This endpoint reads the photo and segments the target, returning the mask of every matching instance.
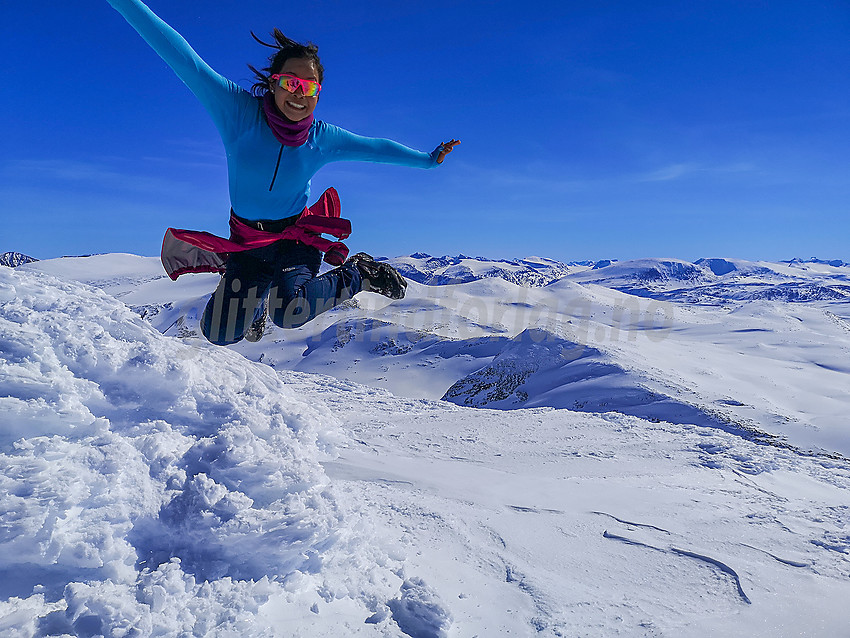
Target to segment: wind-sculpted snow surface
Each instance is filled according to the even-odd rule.
[[[793,449],[762,445],[721,429],[642,419],[613,412],[592,414],[545,408],[510,410],[469,409],[448,403],[405,399],[384,391],[311,375],[289,374],[286,379],[306,395],[325,399],[335,408],[354,442],[325,467],[335,484],[357,496],[400,544],[417,548],[407,561],[451,603],[453,637],[496,636],[683,638],[742,635],[751,638],[825,638],[847,634],[846,601],[850,595],[850,510],[847,499],[850,467],[845,459],[803,456]],[[415,587],[413,600],[428,600]]]
[[[270,367],[252,363],[230,350],[164,337],[122,304],[99,290],[39,274],[0,270],[0,606],[0,635],[210,636],[311,635],[306,628],[324,626],[330,635],[394,635],[388,603],[398,597],[404,577],[401,563],[370,544],[356,510],[336,497],[320,463],[333,453],[337,421],[321,402],[308,404],[296,398]],[[365,618],[384,611],[383,622],[366,624]],[[290,618],[285,631],[278,627],[281,617]]]

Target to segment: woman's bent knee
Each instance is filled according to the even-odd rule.
[[[221,331],[215,335],[211,335],[207,326],[202,323],[201,330],[204,337],[212,344],[222,346],[230,345],[238,342],[243,339],[244,335],[235,335],[229,338],[226,334]]]

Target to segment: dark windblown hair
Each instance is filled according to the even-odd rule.
[[[286,61],[291,58],[308,58],[315,64],[317,70],[319,84],[323,82],[324,69],[318,55],[318,47],[313,43],[302,44],[292,40],[284,35],[279,29],[275,28],[271,34],[274,39],[273,43],[266,43],[251,32],[252,37],[262,45],[277,50],[269,58],[269,66],[259,70],[249,64],[248,66],[254,73],[256,80],[251,89],[252,94],[259,97],[263,95],[269,88],[270,76],[280,71]]]

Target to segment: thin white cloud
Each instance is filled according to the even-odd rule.
[[[53,158],[42,159],[21,159],[9,161],[0,166],[0,173],[12,183],[19,185],[38,183],[43,188],[59,185],[67,186],[68,184],[113,190],[141,192],[172,192],[186,189],[188,183],[184,180],[148,175],[139,171],[138,161],[129,162],[123,158],[117,158],[112,162],[94,162],[82,160]]]
[[[659,182],[676,180],[693,173],[702,170],[699,166],[693,164],[681,163],[665,166],[649,173],[636,177],[634,181],[641,182]]]
[[[109,165],[75,160],[57,159],[23,159],[7,162],[2,172],[23,177],[31,176],[49,180],[70,181],[78,182],[85,181],[100,181],[127,177],[115,171]]]
[[[712,166],[705,166],[694,163],[674,163],[657,169],[653,171],[635,176],[631,181],[638,182],[660,182],[671,181],[689,177],[698,174],[719,174],[750,173],[757,170],[755,166],[749,163],[740,163]]]

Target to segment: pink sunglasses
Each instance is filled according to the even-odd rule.
[[[321,90],[321,85],[317,82],[310,80],[305,80],[290,74],[275,74],[270,76],[270,80],[275,82],[290,93],[294,93],[300,87],[304,96],[309,97],[317,96]]]

